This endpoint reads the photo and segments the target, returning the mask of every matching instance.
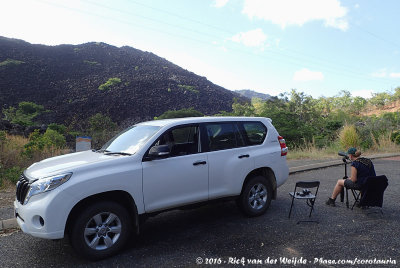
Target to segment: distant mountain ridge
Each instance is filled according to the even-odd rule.
[[[110,116],[115,122],[128,124],[153,118],[168,110],[175,110],[191,107],[207,115],[215,114],[223,110],[230,112],[234,98],[238,98],[244,101],[248,101],[237,93],[214,84],[205,78],[188,71],[154,54],[126,46],[120,48],[103,43],[89,43],[78,45],[60,45],[54,46],[34,45],[21,40],[0,37],[0,108],[16,107],[20,101],[31,101],[44,106],[49,112],[42,115],[40,119],[45,123],[55,122],[67,124],[73,121],[85,120],[92,115],[100,112]]]
[[[268,100],[272,98],[272,96],[268,94],[260,93],[252,90],[246,89],[242,89],[244,90],[237,90],[234,92],[238,93],[243,96],[250,99],[255,98],[259,98],[263,100]]]

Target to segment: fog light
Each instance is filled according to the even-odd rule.
[[[32,219],[32,223],[35,228],[40,229],[43,227],[44,227],[44,220],[41,216],[37,215],[35,215]]]

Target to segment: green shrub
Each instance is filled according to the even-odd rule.
[[[339,134],[340,143],[343,149],[346,149],[350,147],[358,147],[360,144],[360,138],[354,125],[345,125]]]
[[[65,146],[66,142],[66,140],[64,136],[55,130],[49,129],[47,129],[45,133],[41,136],[44,141],[45,146],[49,147],[62,148]]]
[[[11,123],[18,124],[24,126],[30,126],[34,124],[33,119],[43,112],[44,111],[44,107],[35,103],[31,102],[20,102],[18,105],[18,110],[14,107],[10,107],[7,109],[3,109],[4,119],[10,121]]]
[[[4,131],[0,131],[0,146],[4,141],[5,143],[6,137],[6,132]]]
[[[86,64],[94,66],[98,65],[102,65],[101,64],[95,61],[84,60],[83,62]]]
[[[0,62],[0,67],[3,66],[15,65],[19,65],[25,63],[25,62],[17,60],[11,59],[7,59],[7,60]]]
[[[14,184],[18,181],[20,176],[22,173],[24,169],[20,167],[17,166],[6,169],[1,169],[0,167],[0,178],[2,178],[5,180],[7,180]],[[1,183],[0,181],[0,185],[1,187]]]
[[[395,139],[394,140],[395,143],[399,145],[400,145],[400,135],[397,135]]]
[[[51,129],[47,129],[45,133],[42,136],[37,128],[36,130],[29,135],[29,142],[23,147],[25,148],[24,153],[27,157],[32,157],[35,152],[39,152],[45,150],[60,149],[64,147],[66,143],[66,140],[64,136],[56,131]]]
[[[65,135],[67,130],[66,126],[65,126],[61,124],[52,123],[48,125],[48,129],[54,130],[61,134]]]
[[[178,85],[179,88],[183,90],[197,94],[199,94],[199,90],[197,90],[195,86],[185,85]]]
[[[396,141],[394,140],[398,139],[396,138],[400,136],[400,130],[398,130],[391,133],[391,141],[394,142]]]
[[[113,77],[115,78],[109,78],[107,82],[103,84],[98,87],[99,90],[108,90],[112,88],[110,87],[112,87],[119,84],[120,82],[121,84],[121,79],[119,78]]]

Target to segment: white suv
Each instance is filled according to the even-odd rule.
[[[243,212],[249,216],[257,216],[263,214],[276,196],[277,188],[285,182],[289,173],[286,161],[287,148],[285,142],[267,118],[233,117],[204,117],[173,119],[145,122],[130,127],[105,144],[101,150],[86,151],[50,158],[34,164],[25,170],[17,184],[16,200],[14,204],[17,221],[23,231],[34,236],[49,239],[60,239],[68,234],[72,245],[78,254],[90,259],[102,259],[115,253],[123,246],[133,231],[139,232],[139,223],[146,217],[170,209],[227,197],[235,199]]]

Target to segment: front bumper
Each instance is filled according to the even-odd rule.
[[[64,237],[64,232],[66,219],[66,215],[60,214],[61,210],[54,209],[58,206],[54,204],[52,192],[50,192],[34,196],[33,196],[27,204],[23,205],[16,200],[14,202],[15,215],[17,220],[17,222],[23,232],[39,238],[50,239],[60,239]]]

